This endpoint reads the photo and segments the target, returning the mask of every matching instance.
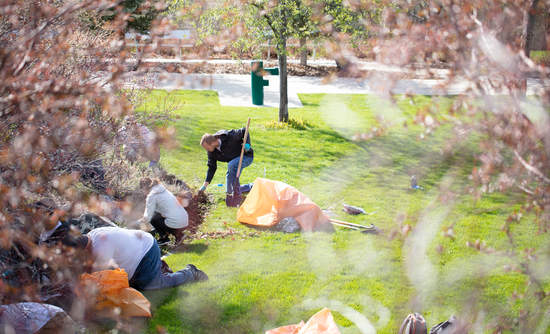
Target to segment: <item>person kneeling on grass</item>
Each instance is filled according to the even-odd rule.
[[[124,269],[128,275],[130,286],[138,290],[150,290],[174,287],[180,285],[197,281],[203,281],[208,279],[208,275],[190,263],[182,270],[172,273],[163,273],[161,269],[161,254],[157,242],[150,233],[139,230],[133,230],[117,227],[101,227],[91,231],[86,235],[75,237],[68,235],[61,242],[69,246],[84,249],[92,256],[94,271],[118,268]]]
[[[214,176],[217,169],[217,161],[228,162],[228,170],[226,176],[226,193],[232,195],[233,193],[233,187],[236,181],[237,171],[245,132],[245,128],[230,130],[221,130],[212,135],[207,133],[202,136],[200,144],[207,152],[208,160],[207,164],[208,168],[206,179],[199,191],[204,191],[211,181]],[[243,169],[247,167],[253,162],[254,154],[253,150],[250,145],[250,134],[246,137],[245,151],[243,156],[242,165]],[[241,185],[240,190],[241,193],[250,192],[253,183]]]
[[[179,202],[177,198],[157,180],[153,180],[149,178],[143,178],[140,182],[140,189],[148,193],[146,200],[146,205],[143,217],[137,223],[150,223],[159,235],[159,241],[161,244],[169,241],[169,234],[175,235],[177,241],[180,239],[184,228],[188,226],[188,214],[184,207]]]

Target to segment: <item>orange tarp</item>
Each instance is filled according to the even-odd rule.
[[[83,286],[85,296],[90,302],[93,302],[93,310],[104,316],[117,316],[120,309],[120,315],[124,317],[151,317],[150,308],[150,302],[138,291],[129,287],[128,276],[126,272],[122,269],[117,269],[113,270],[106,270],[95,272],[91,274],[81,274],[81,285]]]
[[[237,219],[239,222],[262,227],[270,227],[276,224],[283,218],[292,217],[296,219],[300,225],[303,231],[312,231],[329,222],[329,218],[323,214],[322,210],[312,201],[306,196],[295,188],[282,182],[261,178],[257,178],[254,182],[252,189],[240,207],[237,213]]]
[[[265,333],[268,334],[340,334],[339,330],[337,326],[334,321],[332,314],[328,308],[323,308],[323,309],[310,318],[307,323],[304,324],[303,321],[296,325],[285,326],[270,330]]]

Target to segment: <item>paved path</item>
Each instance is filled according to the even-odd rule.
[[[289,108],[303,107],[297,94],[329,93],[334,94],[371,94],[386,95],[390,89],[393,94],[446,95],[464,94],[469,87],[469,83],[463,79],[450,83],[447,87],[441,88],[446,80],[426,79],[403,79],[393,83],[383,76],[378,77],[372,76],[368,79],[359,80],[347,78],[337,78],[327,83],[323,78],[313,77],[288,77]],[[218,92],[221,106],[236,106],[253,107],[251,99],[251,75],[224,74],[187,74],[168,73],[159,75],[153,82],[153,88],[172,90],[183,89],[214,90]],[[279,99],[279,76],[267,76],[270,85],[264,88],[264,107],[278,107]],[[545,85],[546,87],[550,86],[548,82],[544,83],[539,80],[529,79],[528,84],[528,94],[534,94]]]
[[[408,93],[426,95],[453,95],[463,93],[468,87],[467,83],[463,82],[452,84],[444,90],[437,87],[442,84],[444,80],[424,80],[418,79],[398,80],[392,88],[391,83],[383,77],[364,80],[359,80],[347,78],[337,78],[326,83],[323,78],[313,77],[294,77],[288,76],[289,108],[303,107],[298,97],[299,93],[311,94],[316,93],[347,94],[386,94],[391,87],[391,93],[400,94]],[[250,75],[224,74],[185,74],[167,73],[158,76],[153,83],[154,88],[171,90],[182,89],[214,90],[218,92],[221,106],[239,106],[252,107],[251,94],[251,80]],[[278,107],[279,99],[279,76],[267,76],[269,86],[264,87],[264,107]]]
[[[438,95],[451,95],[464,94],[471,87],[468,81],[455,78],[447,86],[447,70],[441,69],[430,69],[430,73],[436,71],[438,79],[401,79],[394,82],[388,78],[408,74],[418,74],[417,71],[395,67],[373,62],[360,62],[360,67],[370,70],[368,79],[335,78],[327,82],[325,78],[288,76],[288,92],[289,108],[303,107],[297,94],[325,93],[338,94],[369,94],[388,95],[388,93],[399,94]],[[250,75],[229,74],[192,74],[165,73],[156,75],[151,83],[154,88],[171,90],[184,89],[214,90],[218,92],[221,106],[234,106],[255,107],[251,100],[251,80]],[[269,81],[269,86],[264,87],[264,107],[278,107],[279,101],[279,76],[265,76]],[[146,59],[145,62],[156,63],[196,63],[203,62],[215,64],[238,63],[250,63],[250,60],[189,60],[167,59]],[[528,79],[527,95],[538,95],[541,89],[550,87],[550,82],[534,79]],[[335,64],[333,60],[319,59],[310,64],[331,66]],[[506,94],[503,92],[492,92],[492,94]],[[133,76],[131,71],[129,77]]]

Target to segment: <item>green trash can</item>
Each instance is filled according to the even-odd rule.
[[[269,81],[262,78],[266,73],[266,72],[272,75],[279,75],[279,70],[277,67],[271,68],[263,68],[263,61],[253,61],[251,64],[252,69],[251,72],[251,78],[252,100],[253,105],[260,105],[260,106],[264,104],[264,86],[269,86]]]

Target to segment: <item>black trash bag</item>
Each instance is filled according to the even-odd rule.
[[[39,243],[51,246],[68,238],[72,227],[82,234],[86,234],[92,230],[101,227],[116,227],[117,225],[110,221],[108,218],[99,216],[91,213],[85,213],[75,218],[71,218],[66,221],[60,223],[55,227],[53,231],[41,234]]]
[[[82,234],[86,234],[92,230],[101,227],[117,227],[117,225],[115,224],[106,217],[102,217],[92,213],[85,213],[76,218],[69,219],[67,223],[76,227]]]
[[[64,310],[56,306],[32,302],[19,303],[0,306],[0,332],[5,333],[13,332],[19,334],[50,333],[76,333],[77,327],[73,320],[66,314]]]
[[[399,330],[398,334],[427,334],[427,329],[426,322],[422,315],[418,313],[414,313],[408,315],[404,320]]]

